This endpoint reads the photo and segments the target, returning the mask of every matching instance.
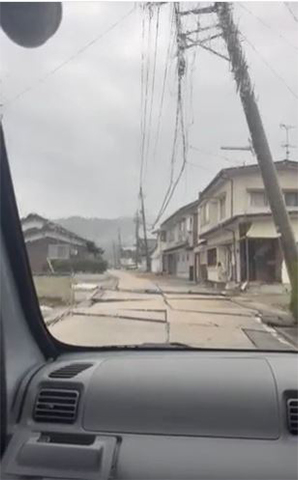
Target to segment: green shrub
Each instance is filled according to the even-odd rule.
[[[97,258],[95,259],[78,259],[56,260],[52,261],[53,269],[54,267],[55,272],[68,273],[102,273],[106,271],[107,267],[107,262],[101,258]]]

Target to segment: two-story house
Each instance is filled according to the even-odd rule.
[[[257,281],[269,283],[278,282],[288,283],[288,279],[279,240],[280,234],[276,230],[259,167],[255,164],[224,169],[219,172],[200,195],[198,207],[198,243],[195,249],[195,277],[197,281],[228,282],[234,282]],[[286,206],[289,213],[296,240],[298,241],[298,162],[284,160],[275,163],[281,188],[283,192]]]
[[[184,206],[175,212],[162,223],[158,231],[157,246],[151,257],[152,261],[152,270],[156,273],[165,273],[175,275],[182,278],[194,279],[194,247],[197,242],[197,216],[198,200]]]

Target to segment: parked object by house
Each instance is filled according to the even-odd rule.
[[[57,224],[37,214],[32,213],[21,220],[23,233],[31,266],[32,272],[38,274],[47,271],[51,271],[52,262],[68,260],[88,260],[93,259],[102,254],[102,250],[92,242],[79,236]]]
[[[259,167],[257,164],[243,166],[224,169],[219,172],[200,195],[198,206],[198,240],[195,250],[195,276],[197,281],[206,281],[226,283],[231,282],[252,282],[256,281],[266,283],[289,282],[280,245],[280,234],[275,227]],[[286,206],[289,213],[296,240],[298,241],[298,162],[285,160],[275,162],[281,188],[283,192]]]
[[[175,212],[162,223],[157,233],[157,245],[155,250],[152,255],[152,264],[155,269],[151,269],[156,273],[165,273],[192,280],[194,279],[194,247],[197,242],[197,218],[198,200],[184,206]]]

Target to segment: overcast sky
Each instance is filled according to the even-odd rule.
[[[138,7],[112,30],[105,34],[106,30],[132,9],[136,5],[131,3],[85,2],[68,2],[63,5],[63,19],[59,31],[43,46],[36,49],[25,49],[14,44],[1,31],[1,84],[4,127],[12,172],[21,215],[36,212],[50,218],[76,215],[107,218],[133,215],[136,210],[140,163],[142,18],[148,19]],[[243,162],[254,161],[249,153],[225,153],[229,160],[220,157],[223,153],[220,148],[225,145],[246,145],[249,135],[242,109],[227,62],[201,49],[197,50],[195,60],[191,68],[194,50],[190,49],[187,54],[188,72],[184,89],[184,101],[189,145],[202,151],[189,148],[187,168],[165,215],[195,198],[220,169]],[[297,24],[283,2],[243,3],[255,16],[236,3],[234,12],[241,31],[254,46],[258,53],[247,42],[243,42],[268,138],[275,161],[286,157],[280,145],[284,140],[284,133],[278,125],[282,122],[298,126],[298,70],[297,53],[298,45]],[[152,111],[151,147],[144,176],[144,188],[146,208],[151,219],[156,215],[169,182],[171,151],[173,139],[176,90],[176,60],[174,46],[171,47],[164,105],[161,121],[160,138],[154,155],[160,101],[167,49],[170,38],[170,5],[161,7],[156,66],[155,93]],[[104,36],[51,75],[46,76],[102,32]],[[298,144],[297,129],[292,131],[292,143]],[[154,35],[152,34],[151,51],[151,68],[153,64],[153,47]],[[181,163],[181,154],[176,160],[176,174]],[[297,3],[291,3],[291,7],[298,17]],[[215,44],[224,53],[223,41]],[[293,151],[293,159],[297,160],[297,152]],[[152,33],[156,22],[153,16]]]

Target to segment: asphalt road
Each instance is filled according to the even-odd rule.
[[[275,331],[262,323],[256,310],[250,307],[239,305],[230,298],[190,284],[186,281],[155,276],[148,276],[133,272],[121,271],[111,271],[111,280],[88,295],[88,300],[78,304],[59,321],[49,327],[53,335],[64,342],[86,346],[126,345],[148,343],[160,343],[179,342],[190,346],[206,348],[256,349],[292,349],[289,343]],[[97,280],[93,278],[93,284]]]

